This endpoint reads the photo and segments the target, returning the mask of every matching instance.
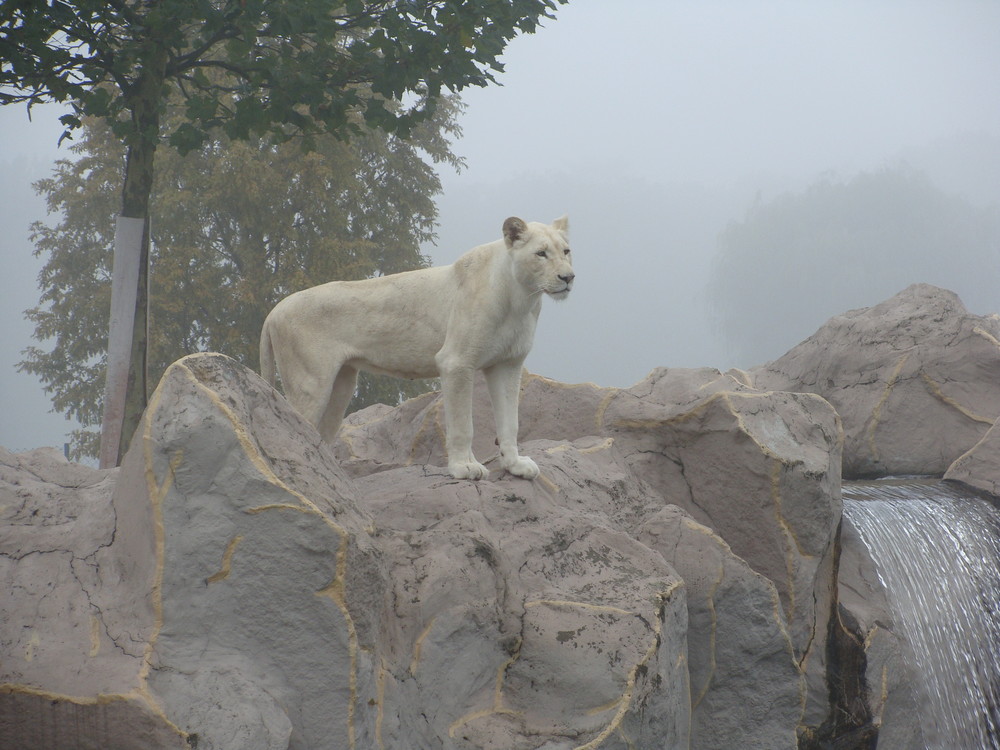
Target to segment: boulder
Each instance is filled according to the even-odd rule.
[[[724,540],[676,506],[667,506],[642,523],[637,538],[661,554],[677,571],[686,585],[689,626],[688,657],[692,697],[691,748],[724,748],[751,747],[759,750],[795,748],[806,701],[806,683],[795,656],[775,584],[755,571],[733,553]],[[747,654],[753,654],[753,667],[748,669]]]
[[[1000,497],[1000,420],[997,420],[986,432],[982,438],[966,452],[959,456],[948,468],[944,475],[945,479],[960,482],[973,488],[987,492],[996,497]]]
[[[832,550],[840,514],[840,425],[829,403],[808,394],[762,393],[715,371],[682,371],[662,369],[609,402],[604,413],[605,427],[625,465],[669,503],[679,506],[726,541],[734,553],[776,585],[798,659],[817,643],[817,624],[826,622],[821,611],[833,587]]]
[[[442,395],[434,391],[409,400],[394,409],[378,404],[348,415],[334,445],[334,453],[345,470],[356,476],[412,465],[447,465]],[[604,388],[589,384],[565,384],[524,371],[522,379],[519,440],[523,442],[534,439],[571,441],[579,438],[603,434],[600,416],[606,403],[622,390],[617,388]],[[499,452],[496,444],[495,422],[485,380],[478,372],[474,382],[473,410],[474,426],[473,452],[489,468],[496,469]]]
[[[664,503],[676,504],[723,537],[755,570],[776,582],[800,654],[813,639],[815,621],[811,603],[818,576],[826,576],[825,593],[830,591],[829,554],[840,516],[839,479],[841,433],[836,414],[825,400],[806,394],[760,392],[749,386],[746,373],[711,369],[659,368],[630,389],[602,388],[588,384],[568,385],[525,373],[522,383],[520,440],[522,445],[534,439],[577,440],[587,437],[605,441],[619,473],[639,478],[660,503],[641,502],[632,508],[635,522]],[[354,414],[334,449],[346,470],[357,476],[408,465],[446,465],[441,395],[427,394],[390,411],[376,408]],[[488,464],[496,453],[489,400],[483,382],[475,389],[476,452]]]
[[[918,284],[878,306],[839,315],[784,357],[752,372],[658,368],[630,389],[563,383],[524,373],[521,394],[520,446],[542,469],[531,483],[499,472],[489,398],[481,381],[474,397],[475,451],[495,472],[482,482],[457,481],[446,472],[441,395],[430,393],[394,408],[375,406],[352,415],[331,447],[257,376],[219,354],[192,355],[174,364],[161,381],[121,470],[101,471],[68,463],[58,452],[0,453],[0,582],[10,594],[0,604],[0,734],[11,747],[208,748],[514,748],[796,748],[921,746],[901,643],[870,559],[842,511],[840,474],[937,473],[996,494],[1000,488],[1000,318],[971,316],[950,292]]]
[[[121,469],[112,499],[93,474],[94,492],[74,493],[61,511],[72,525],[67,534],[84,546],[48,553],[49,520],[30,513],[23,522],[31,528],[3,540],[4,561],[15,543],[22,557],[6,571],[7,584],[31,577],[35,588],[21,590],[13,604],[21,620],[16,643],[3,645],[0,726],[14,747],[274,748],[370,746],[375,720],[367,702],[376,696],[372,658],[387,584],[381,560],[366,531],[369,522],[350,496],[350,482],[312,431],[263,380],[220,355],[198,355],[176,362],[161,380]],[[66,573],[55,577],[28,562],[61,555]],[[67,592],[54,596],[39,582],[66,579]],[[91,539],[92,518],[103,519],[102,534]]]
[[[529,443],[544,478],[533,482],[508,477],[474,483],[453,480],[446,472],[414,466],[383,472],[358,480],[358,490],[374,520],[376,538],[394,562],[392,611],[386,618],[381,739],[385,747],[509,748],[688,747],[690,708],[686,662],[688,625],[684,584],[663,557],[620,530],[610,520],[615,504],[639,488],[624,478],[609,477],[600,460],[601,446],[585,440],[578,444]]]
[[[629,742],[687,747],[690,709],[686,663],[687,612],[683,582],[662,557],[617,528],[611,516],[627,518],[646,488],[607,467],[604,440],[538,445],[548,478],[534,483],[499,476],[496,482],[458,482],[423,465],[384,471],[354,481],[343,472],[317,434],[262,380],[222,355],[193,355],[174,364],[163,377],[120,472],[96,472],[48,455],[5,456],[3,508],[13,522],[5,527],[0,561],[8,588],[17,592],[4,613],[16,626],[5,639],[0,664],[0,731],[16,746],[188,747],[219,748],[625,747]]]
[[[374,651],[387,584],[380,554],[368,535],[369,520],[356,504],[352,485],[313,430],[260,378],[222,355],[194,355],[178,361],[165,374],[147,409],[141,436],[124,463],[115,502],[138,510],[156,532],[157,573],[152,592],[158,627],[152,639],[148,688],[160,697],[165,711],[185,732],[198,735],[200,747],[284,748],[295,744],[304,747],[367,745],[373,737],[374,717],[365,707],[375,696]]]
[[[846,479],[903,474],[942,475],[957,458],[976,445],[1000,414],[1000,317],[970,315],[955,293],[925,284],[916,284],[874,307],[849,311],[828,321],[815,334],[778,359],[751,372],[755,386],[764,390],[818,393],[834,405],[844,424],[843,473]]]
[[[803,722],[821,722],[828,709],[824,674],[827,623],[834,594],[833,544],[840,518],[841,428],[836,414],[827,401],[810,394],[762,392],[751,387],[749,374],[736,370],[658,368],[629,389],[601,388],[588,384],[567,385],[526,373],[522,381],[520,435],[522,450],[537,460],[529,447],[533,439],[589,440],[592,458],[601,458],[613,476],[626,477],[643,488],[619,504],[614,519],[623,531],[634,535],[642,522],[668,504],[677,505],[728,543],[734,554],[775,584],[797,661],[808,671],[810,701]],[[441,396],[429,394],[391,411],[372,409],[357,413],[335,448],[346,470],[357,476],[407,465],[446,465]],[[475,389],[476,451],[482,461],[494,453],[491,409],[483,382]]]
[[[11,748],[111,747],[126,750],[152,748],[189,749],[185,735],[165,715],[143,686],[144,648],[154,627],[147,587],[130,574],[130,560],[122,559],[102,569],[108,551],[121,536],[111,498],[118,470],[102,471],[67,462],[59,451],[47,448],[15,455],[0,448],[0,585],[5,593],[0,599],[0,743]],[[119,629],[100,598],[101,574],[106,579],[118,578],[113,597],[120,599],[120,608],[132,608],[128,631]]]
[[[807,394],[762,392],[749,387],[746,374],[736,370],[724,374],[707,368],[696,370],[657,369],[641,382],[609,399],[602,409],[603,432],[611,437],[623,464],[667,503],[677,505],[728,543],[731,552],[775,585],[797,665],[806,673],[808,701],[801,722],[806,726],[822,722],[829,708],[825,684],[827,626],[835,591],[834,543],[841,514],[840,483],[841,428],[836,414],[826,400]]]

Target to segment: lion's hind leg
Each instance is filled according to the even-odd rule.
[[[318,426],[321,435],[326,442],[332,443],[340,427],[347,408],[355,392],[358,376],[358,369],[346,364],[339,369],[334,379],[327,405]]]
[[[295,410],[322,433],[322,422],[328,410],[336,377],[342,367],[342,360],[336,357],[324,356],[318,357],[303,347],[291,347],[286,340],[281,342],[284,346],[275,346],[277,368],[281,377],[282,389],[288,401]]]

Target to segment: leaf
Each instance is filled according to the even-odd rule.
[[[181,155],[185,155],[193,151],[200,149],[208,139],[207,133],[188,122],[183,122],[169,135],[169,142]]]

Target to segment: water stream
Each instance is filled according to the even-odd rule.
[[[899,627],[911,647],[908,657],[916,675],[920,725],[929,750],[1000,750],[1000,511],[989,501],[935,480],[891,480],[865,483],[844,482],[844,512],[868,548]]]

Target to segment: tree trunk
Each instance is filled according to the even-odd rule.
[[[149,200],[152,189],[154,156],[159,137],[159,111],[167,57],[167,48],[151,39],[146,47],[142,70],[134,85],[127,93],[132,118],[133,130],[127,152],[121,214],[116,224],[112,290],[112,311],[110,324],[105,395],[101,434],[100,467],[107,468],[119,465],[139,424],[147,402],[146,359],[148,336],[149,223]]]
[[[100,468],[115,467],[120,461],[121,438],[129,380],[133,331],[138,311],[138,288],[142,275],[141,271],[146,221],[142,219],[118,216],[115,232],[110,323],[100,449]]]

